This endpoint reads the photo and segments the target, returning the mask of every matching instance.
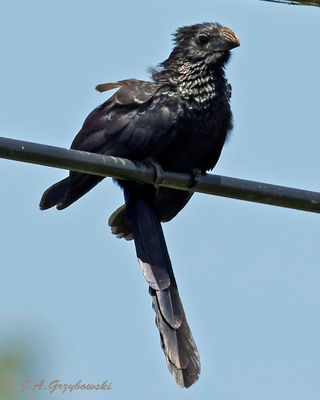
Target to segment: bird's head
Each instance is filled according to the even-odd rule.
[[[232,30],[217,23],[203,23],[179,28],[174,35],[175,46],[170,56],[163,65],[172,62],[178,62],[176,61],[192,63],[202,62],[209,65],[220,64],[225,64],[228,60],[230,56],[230,50],[240,45],[239,39]]]

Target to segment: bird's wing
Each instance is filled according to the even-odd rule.
[[[175,135],[175,122],[179,112],[178,102],[176,96],[167,96],[163,85],[159,84],[131,79],[114,83],[103,84],[98,86],[99,90],[104,91],[118,88],[118,91],[100,106],[93,110],[86,119],[80,131],[73,141],[71,148],[84,151],[127,158],[138,161],[154,156],[172,141]],[[94,187],[103,177],[90,175],[71,171],[68,179],[54,185],[46,190],[41,200],[40,207],[46,209],[56,205],[59,210],[67,207]]]
[[[161,93],[162,84],[131,79],[117,82],[98,85],[96,90],[103,91],[118,88],[117,92],[109,99],[90,113],[72,144],[70,148],[86,151],[135,159],[140,159],[151,156],[159,151],[173,139],[174,131],[173,127],[177,116],[178,105],[173,96],[169,98]]]

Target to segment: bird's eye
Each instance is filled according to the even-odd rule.
[[[209,37],[206,35],[200,35],[198,39],[201,45],[206,45],[209,41]]]

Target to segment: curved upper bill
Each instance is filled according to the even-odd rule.
[[[240,46],[240,42],[238,37],[237,36],[231,29],[225,27],[223,28],[222,28],[220,32],[220,36],[223,42],[223,50],[230,50],[236,47]]]

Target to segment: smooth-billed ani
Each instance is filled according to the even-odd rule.
[[[232,116],[229,104],[231,89],[225,77],[224,68],[230,57],[230,50],[240,45],[233,31],[216,23],[203,23],[177,29],[174,36],[175,46],[169,57],[156,69],[152,70],[152,82],[132,79],[98,85],[96,89],[102,92],[112,89],[118,89],[114,95],[89,114],[70,147],[74,149],[126,158],[139,161],[149,160],[167,170],[190,173],[194,171],[203,174],[214,167],[218,160],[227,135],[232,126]],[[125,181],[118,181],[124,192],[125,204],[114,212],[108,220],[113,233],[128,240],[134,239],[138,260],[148,284],[156,316],[156,322],[169,369],[180,386],[189,387],[197,380],[200,372],[199,355],[187,322],[178,291],[162,230],[161,223],[172,219],[186,204],[192,196],[190,192],[151,186]],[[55,206],[60,210],[66,208],[95,186],[103,177],[95,176],[71,171],[68,177],[47,189],[41,198],[40,209],[46,209]]]

